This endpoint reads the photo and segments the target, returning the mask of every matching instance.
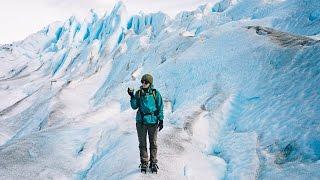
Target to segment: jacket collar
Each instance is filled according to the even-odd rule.
[[[148,87],[147,92],[150,93],[151,93],[153,88],[153,84],[152,84]],[[141,85],[140,88],[142,91],[143,93],[144,91],[142,86]]]

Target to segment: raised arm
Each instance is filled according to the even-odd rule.
[[[131,97],[130,101],[131,107],[131,108],[135,110],[136,109],[140,106],[138,98],[138,91],[136,91],[135,95]]]

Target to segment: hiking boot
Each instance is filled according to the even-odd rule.
[[[141,163],[139,166],[139,168],[142,170],[140,171],[146,173],[147,171],[148,163]]]
[[[157,171],[159,168],[157,164],[158,163],[150,163],[150,166],[149,167],[151,171],[151,173],[154,173],[154,171],[157,175]]]

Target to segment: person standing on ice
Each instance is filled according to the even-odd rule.
[[[140,163],[141,172],[146,172],[148,165],[148,158],[147,145],[146,138],[148,133],[150,152],[150,163],[149,167],[152,173],[155,172],[157,173],[158,166],[157,165],[157,130],[161,131],[163,127],[163,121],[164,117],[163,112],[163,101],[160,92],[153,87],[153,78],[150,74],[146,74],[142,76],[141,81],[142,85],[141,85],[139,90],[135,94],[133,89],[128,88],[128,93],[131,97],[130,102],[132,109],[138,109],[136,116],[136,127],[139,141],[140,159],[141,165]]]

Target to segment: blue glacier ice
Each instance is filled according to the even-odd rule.
[[[29,36],[25,40],[0,46],[0,98],[0,179],[187,179],[320,179],[320,173],[320,20],[318,0],[222,0],[215,3],[202,5],[192,11],[182,11],[174,19],[161,12],[128,16],[124,2],[118,2],[110,12],[100,18],[92,9],[83,22],[72,16],[64,22],[56,22]],[[135,112],[130,108],[129,97],[125,92],[128,87],[139,89],[141,75],[151,73],[154,77],[155,86],[163,96],[165,108],[164,130],[159,133],[159,175],[140,174],[138,168],[138,145],[135,127]]]

